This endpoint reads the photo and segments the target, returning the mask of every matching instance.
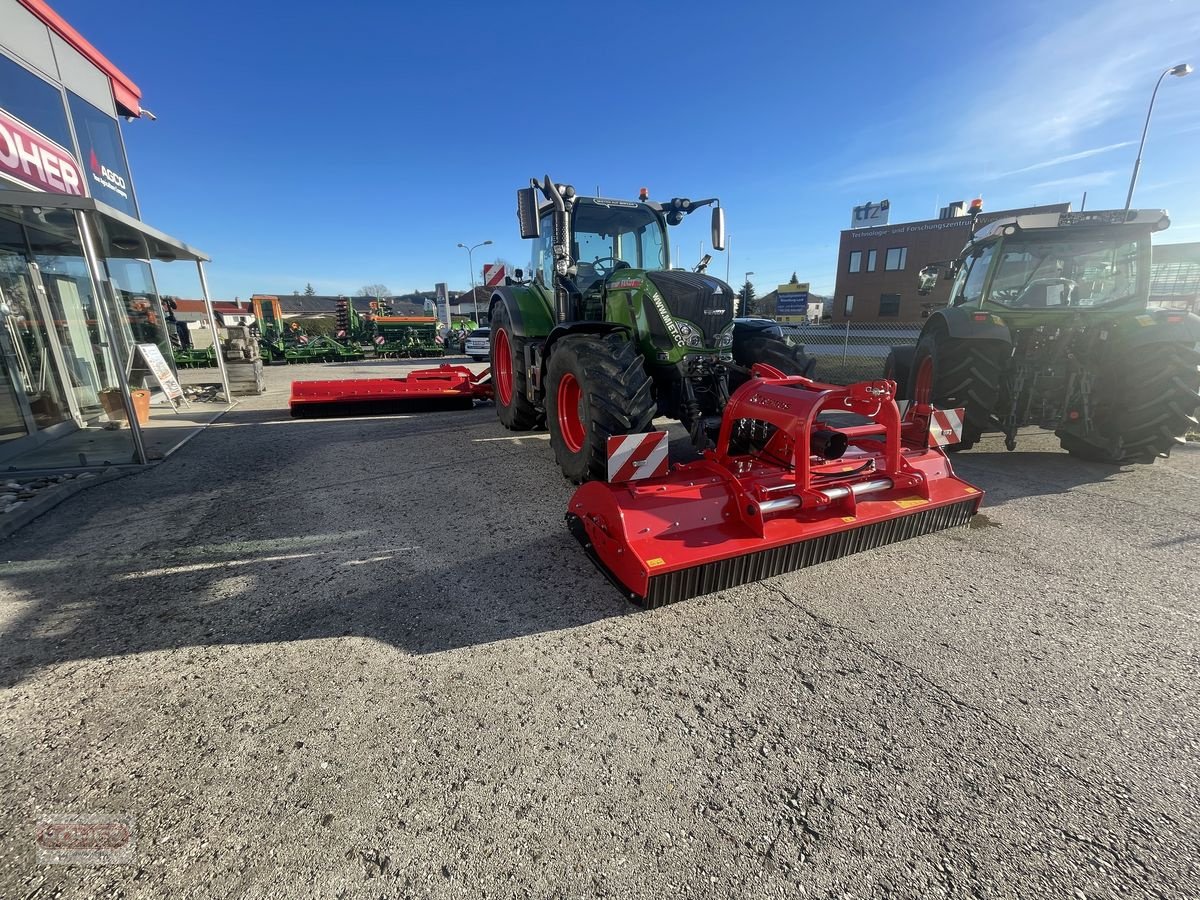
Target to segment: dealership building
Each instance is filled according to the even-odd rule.
[[[147,462],[145,431],[137,422],[147,390],[158,393],[175,375],[166,315],[157,291],[150,260],[195,265],[210,321],[215,321],[207,295],[202,253],[144,223],[120,125],[146,116],[138,86],[42,0],[0,0],[0,465],[12,470]],[[218,353],[220,379],[229,397],[224,365]]]
[[[950,281],[943,279],[929,295],[921,296],[917,293],[919,269],[930,263],[955,258],[968,241],[972,221],[965,202],[953,203],[942,209],[938,219],[893,224],[889,222],[890,205],[884,201],[855,208],[851,228],[841,232],[835,294],[829,311],[834,321],[918,322],[949,301]],[[1069,202],[979,214],[978,225],[1014,215],[1070,211]]]

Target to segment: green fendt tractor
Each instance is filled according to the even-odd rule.
[[[730,285],[706,273],[707,257],[692,272],[669,268],[668,228],[699,208],[712,205],[712,247],[724,248],[724,212],[715,198],[695,201],[679,197],[660,204],[642,197],[640,202],[577,196],[572,186],[553,183],[548,177],[518,191],[518,216],[522,238],[536,240],[530,273],[497,289],[489,301],[491,356],[497,413],[504,427],[520,431],[547,425],[557,461],[566,476],[576,482],[606,477],[607,438],[648,431],[657,414],[680,420],[690,431],[697,448],[710,442],[730,392],[744,381],[753,362],[767,363],[787,374],[810,374],[814,363],[799,349],[759,329],[733,324],[737,299]]]
[[[954,278],[949,305],[929,317],[915,347],[893,348],[885,372],[901,386],[901,396],[943,407],[965,407],[962,442],[948,449],[969,449],[984,432],[999,430],[1012,451],[1019,427],[1032,424],[1055,431],[1063,448],[1080,458],[1111,463],[1150,462],[1169,451],[1193,423],[1200,396],[1200,317],[1174,310],[1148,308],[1152,234],[1170,225],[1163,210],[1107,210],[1027,215],[1000,219],[978,230],[956,260],[931,264],[921,270],[919,293],[928,294],[942,273]]]

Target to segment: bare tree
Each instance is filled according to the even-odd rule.
[[[390,289],[385,284],[368,284],[360,288],[357,292],[357,296],[367,297],[382,298],[391,297]]]

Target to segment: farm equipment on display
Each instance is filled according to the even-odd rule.
[[[437,409],[471,409],[476,400],[491,400],[492,388],[489,370],[476,374],[466,367],[443,364],[437,368],[415,370],[402,377],[297,381],[292,383],[289,404],[291,415],[296,418],[335,415],[378,414],[392,412],[408,412]]]
[[[536,239],[531,279],[500,286],[490,300],[489,320],[496,409],[502,425],[517,432],[545,425],[562,474],[582,484],[569,503],[568,526],[600,569],[630,597],[651,607],[755,580],[963,523],[977,510],[982,493],[954,477],[944,453],[927,445],[936,411],[929,404],[914,405],[903,423],[887,380],[840,388],[811,381],[813,363],[800,349],[752,325],[739,335],[732,287],[705,272],[705,260],[692,272],[668,269],[668,227],[701,207],[712,206],[712,247],[724,249],[724,216],[717,199],[650,202],[644,191],[639,202],[583,197],[547,178],[517,192],[521,237]],[[682,421],[701,460],[669,468],[665,433],[651,431],[658,414]]]
[[[919,293],[928,294],[942,273],[954,278],[949,306],[935,312],[924,325],[916,347],[893,347],[884,374],[901,384],[902,395],[920,403],[966,408],[962,440],[947,449],[968,450],[987,431],[1002,431],[1008,450],[1015,449],[1018,428],[1031,424],[1054,431],[1064,449],[1082,459],[1112,463],[1150,462],[1169,451],[1196,421],[1194,414],[1200,402],[1200,317],[1178,310],[1148,308],[1152,234],[1169,227],[1169,219],[1163,210],[1107,210],[1026,215],[1001,219],[976,231],[957,259],[932,264],[921,269]]]
[[[436,357],[444,355],[445,349],[438,339],[439,322],[435,316],[393,316],[391,308],[385,301],[370,300],[370,313],[362,314],[357,311],[349,298],[338,298],[335,314],[336,338],[344,346],[368,351],[378,358],[409,358]]]
[[[299,363],[353,361],[362,359],[364,355],[360,347],[345,345],[325,335],[309,336],[298,322],[285,322],[278,297],[263,295],[252,295],[251,301],[255,321],[251,331],[257,335],[263,363]]]

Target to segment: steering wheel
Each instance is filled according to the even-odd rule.
[[[1063,277],[1045,277],[1031,280],[1011,302],[1011,306],[1016,307],[1025,305],[1023,301],[1032,289],[1039,286],[1049,286],[1058,285],[1066,287],[1066,301],[1064,305],[1070,305],[1071,297],[1077,286],[1077,282],[1071,279]]]
[[[615,257],[610,256],[598,258],[589,263],[600,278],[606,278],[613,272],[622,267],[628,267],[628,263]],[[605,262],[609,262],[613,263],[611,268],[600,265]]]

